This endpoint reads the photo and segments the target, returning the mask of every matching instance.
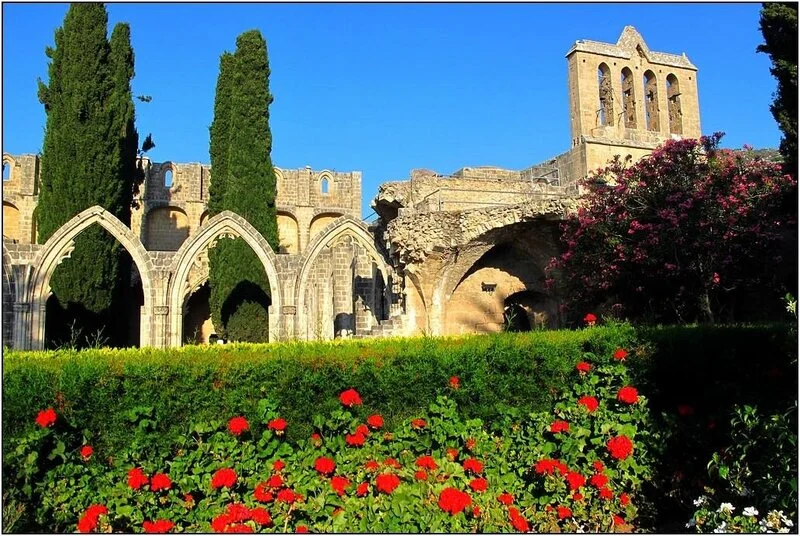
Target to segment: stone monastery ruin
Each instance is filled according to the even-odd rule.
[[[369,226],[361,220],[361,173],[276,168],[278,221],[281,247],[275,252],[248,222],[230,211],[207,218],[208,187],[212,177],[209,165],[142,161],[146,174],[129,228],[101,207],[90,207],[65,224],[44,244],[37,244],[32,212],[37,204],[39,163],[37,155],[3,155],[2,331],[4,343],[19,349],[43,349],[45,342],[45,319],[51,274],[74,247],[73,239],[91,224],[101,225],[128,250],[137,269],[131,284],[142,288],[138,319],[139,346],[179,346],[187,342],[207,342],[213,332],[208,305],[208,249],[221,239],[239,236],[251,246],[262,262],[270,283],[269,340],[428,334],[437,335],[498,331],[508,322],[520,329],[560,326],[557,301],[544,286],[544,268],[557,251],[559,221],[576,206],[577,181],[618,154],[641,158],[670,137],[700,137],[696,68],[685,56],[650,51],[639,33],[628,25],[616,44],[580,40],[566,53],[572,142],[569,151],[519,172],[492,167],[463,168],[446,177],[426,170],[413,170],[408,180],[383,183],[372,205],[380,218]]]

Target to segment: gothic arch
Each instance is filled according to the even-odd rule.
[[[309,284],[309,275],[316,259],[325,247],[339,238],[349,236],[357,243],[366,249],[368,255],[376,265],[386,281],[387,289],[391,288],[390,270],[383,256],[376,248],[374,238],[368,231],[363,223],[351,216],[345,215],[332,222],[315,236],[301,257],[300,266],[294,285],[296,312],[298,320],[295,324],[295,333],[298,338],[302,338],[302,333],[306,331],[305,304],[306,289]]]
[[[611,71],[608,65],[604,62],[599,64],[598,69],[598,93],[599,99],[598,122],[599,126],[614,126],[613,91],[611,76]]]
[[[666,85],[670,134],[682,135],[682,113],[680,99],[680,88],[678,79],[674,74],[670,73],[666,78]]]
[[[648,69],[643,73],[643,86],[645,117],[645,125],[647,130],[656,132],[660,130],[658,84],[656,76],[654,72]]]
[[[628,67],[624,67],[621,72],[622,106],[623,125],[627,128],[637,129],[637,115],[633,73]]]
[[[140,275],[144,299],[144,312],[151,308],[153,286],[150,259],[148,253],[137,236],[123,223],[111,213],[96,205],[81,212],[62,226],[48,239],[34,258],[32,271],[24,300],[30,304],[30,330],[27,335],[30,340],[22,342],[29,349],[44,349],[44,322],[46,303],[50,290],[49,282],[56,268],[74,250],[74,240],[80,233],[93,224],[98,224],[111,234],[129,253]],[[140,333],[140,346],[150,346],[150,330],[147,322],[141,322]]]
[[[209,219],[187,240],[175,254],[170,270],[171,277],[168,290],[168,300],[170,315],[169,337],[168,341],[170,346],[182,346],[183,306],[188,274],[198,255],[203,251],[221,235],[227,235],[242,238],[258,256],[264,267],[270,287],[271,301],[269,316],[269,340],[275,340],[278,336],[278,321],[282,304],[282,292],[276,267],[277,261],[275,253],[261,234],[245,219],[231,211],[224,211]]]

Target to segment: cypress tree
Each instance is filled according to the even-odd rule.
[[[275,250],[278,245],[277,219],[275,203],[276,179],[270,156],[272,143],[268,108],[273,99],[269,92],[269,68],[266,43],[258,30],[251,30],[238,36],[236,51],[233,55],[225,54],[221,58],[215,105],[215,115],[211,130],[212,185],[210,189],[209,214],[230,209],[245,218],[261,233]],[[232,340],[265,341],[269,337],[266,312],[271,292],[263,266],[254,252],[242,239],[220,241],[209,253],[210,267],[209,282],[211,291],[210,304],[212,320],[220,333]]]
[[[107,13],[103,4],[71,4],[61,28],[55,32],[55,47],[45,49],[50,60],[47,86],[39,80],[39,96],[47,115],[41,162],[39,201],[34,214],[37,223],[39,243],[43,243],[62,225],[79,212],[95,204],[100,205],[126,223],[130,223],[130,208],[134,176],[137,140],[133,125],[134,115],[129,83],[133,75],[133,58],[127,25],[118,25],[110,44],[107,38]],[[85,323],[91,329],[103,324],[103,318],[120,292],[126,271],[120,262],[125,249],[102,228],[93,225],[76,238],[74,252],[58,267],[51,280],[51,287],[60,304],[67,308],[67,316]]]

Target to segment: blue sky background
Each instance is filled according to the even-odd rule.
[[[157,147],[148,154],[154,161],[209,162],[208,135],[220,54],[234,50],[237,34],[258,28],[267,40],[271,67],[273,162],[280,167],[363,171],[363,216],[382,181],[405,179],[412,168],[426,168],[448,174],[464,166],[493,165],[513,169],[528,167],[570,148],[566,53],[578,38],[615,43],[625,25],[635,25],[652,51],[685,53],[698,68],[702,132],[726,131],[725,146],[777,147],[781,135],[768,109],[777,84],[770,74],[768,56],[754,52],[763,39],[758,28],[760,4],[109,4],[109,33],[116,21],[130,22],[136,61],[135,94],[152,95],[152,103],[137,103],[137,125],[141,138],[151,131]],[[3,151],[14,154],[40,152],[46,116],[37,98],[37,78],[47,79],[46,46],[52,46],[55,29],[62,24],[68,4],[2,4]]]

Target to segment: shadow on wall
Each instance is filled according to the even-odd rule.
[[[345,313],[337,313],[334,319],[334,337],[337,338],[351,336],[354,332],[354,321],[353,314]]]

